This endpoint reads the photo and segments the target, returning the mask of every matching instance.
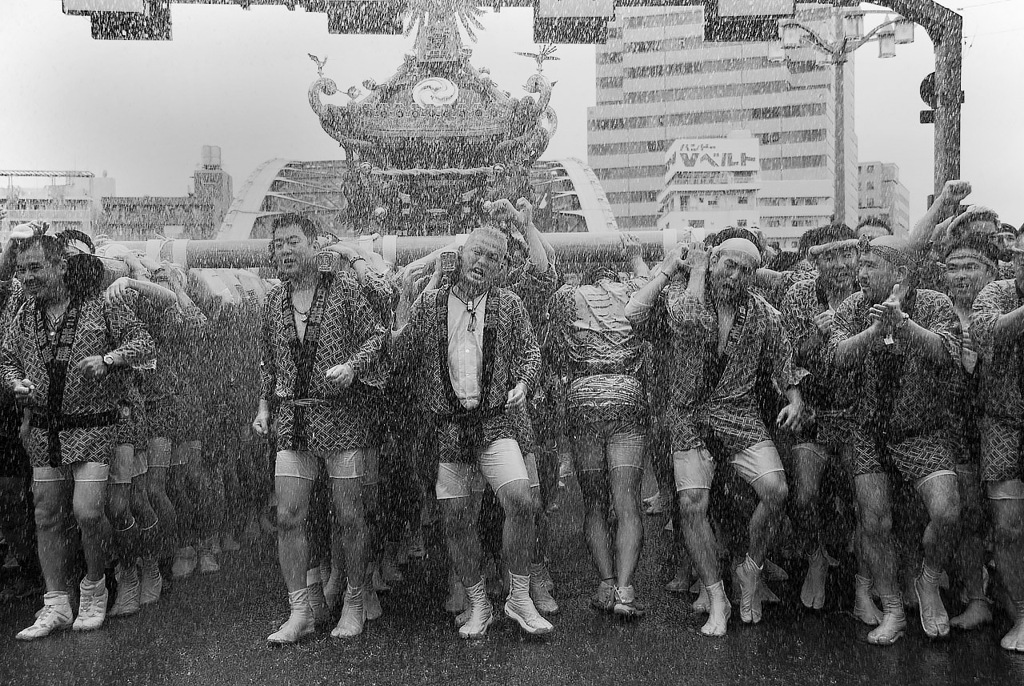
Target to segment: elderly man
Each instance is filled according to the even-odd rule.
[[[353,385],[369,373],[382,351],[387,334],[353,278],[344,272],[318,271],[316,257],[317,226],[306,216],[288,213],[274,220],[271,246],[282,284],[268,294],[262,336],[261,397],[253,428],[262,435],[268,434],[273,409],[277,420],[277,451],[274,488],[277,497],[279,557],[291,607],[289,619],[266,640],[273,644],[292,644],[313,632],[315,619],[308,586],[318,587],[319,569],[310,570],[306,523],[312,488],[322,470],[329,477],[334,508],[342,535],[348,581],[341,617],[330,636],[349,639],[362,633],[366,617],[363,588],[366,581],[368,538],[363,499],[363,480],[374,481],[375,466],[368,448],[373,407],[366,407]]]
[[[126,395],[124,368],[147,364],[155,355],[153,342],[129,307],[110,305],[99,294],[99,281],[103,268],[92,254],[92,246],[80,240],[36,234],[17,243],[17,274],[29,298],[12,323],[3,347],[2,370],[4,381],[29,413],[29,428],[24,439],[32,464],[40,560],[46,584],[43,608],[31,626],[18,633],[17,639],[32,640],[62,629],[91,630],[101,627],[106,617],[108,598],[105,582],[104,530],[108,527],[103,511],[115,426],[119,417],[119,403]],[[80,586],[79,613],[73,624],[65,571],[72,558],[65,528],[65,515],[72,510],[81,533],[87,573]]]
[[[482,474],[495,492],[505,512],[502,555],[511,573],[511,588],[503,610],[529,634],[549,634],[554,627],[539,614],[530,596],[529,558],[534,540],[534,507],[527,468],[517,440],[518,433],[513,413],[522,411],[537,382],[540,359],[539,348],[522,301],[510,291],[497,286],[508,248],[508,238],[502,230],[487,226],[472,231],[461,251],[451,287],[425,291],[413,304],[408,324],[395,334],[395,365],[409,368],[417,382],[417,398],[432,424],[439,462],[435,491],[442,508],[452,561],[470,601],[470,614],[458,633],[463,638],[482,638],[493,620],[484,580],[480,576],[480,544],[476,529],[478,502],[473,496],[472,482]]]
[[[801,539],[811,541],[808,569],[801,591],[801,601],[806,607],[819,610],[824,607],[828,572],[832,564],[822,541],[823,524],[818,511],[819,492],[826,467],[847,456],[853,412],[849,378],[834,373],[826,357],[836,311],[845,300],[859,289],[857,282],[859,243],[856,232],[845,225],[830,225],[811,230],[802,237],[808,247],[808,256],[818,275],[816,279],[798,282],[789,289],[782,303],[783,323],[792,342],[797,363],[813,374],[804,385],[804,395],[815,422],[813,426],[805,426],[797,436],[791,452],[793,470],[794,504],[799,514],[796,523],[804,534]],[[870,597],[871,579],[865,564],[860,560],[856,582],[854,615],[872,627],[880,622],[881,614]]]
[[[896,587],[896,553],[891,539],[892,511],[889,469],[896,469],[905,478],[913,481],[931,519],[924,535],[924,558],[922,570],[914,585],[919,604],[922,627],[930,638],[944,637],[949,633],[949,620],[938,591],[938,580],[953,550],[959,514],[958,484],[951,451],[943,431],[946,409],[942,392],[944,379],[953,372],[959,352],[956,316],[949,298],[939,292],[914,288],[915,269],[907,244],[899,238],[884,236],[873,239],[859,258],[860,291],[844,301],[835,314],[829,352],[837,372],[854,374],[853,388],[859,389],[853,438],[855,487],[859,508],[863,550],[883,604],[882,622],[867,635],[869,643],[891,646],[906,630],[903,600]]]
[[[726,459],[755,492],[760,501],[750,521],[748,554],[736,570],[741,587],[740,612],[742,621],[753,624],[761,620],[761,599],[758,589],[765,554],[781,520],[788,492],[782,462],[761,418],[754,385],[766,374],[789,401],[776,418],[779,426],[792,430],[798,427],[804,408],[798,384],[806,373],[794,367],[791,347],[782,325],[780,313],[748,289],[762,258],[755,244],[743,238],[729,238],[715,248],[710,258],[701,245],[690,246],[685,260],[677,256],[664,264],[658,278],[671,281],[680,270],[689,267],[690,276],[686,291],[669,291],[667,309],[671,330],[692,353],[677,360],[667,418],[672,436],[673,464],[686,544],[711,601],[710,617],[700,631],[707,636],[724,636],[731,610],[716,559],[714,535],[706,512],[717,462]],[[637,300],[650,299],[654,285],[632,296]],[[631,302],[630,314],[641,309]]]
[[[1024,381],[1024,242],[1019,240],[1012,248],[1015,279],[995,281],[983,288],[974,303],[970,329],[970,335],[981,355],[980,389],[983,417],[980,423],[982,480],[985,484],[995,532],[995,556],[1000,575],[1015,605],[1017,622],[1002,639],[1001,646],[1008,651],[1024,652],[1024,518]]]

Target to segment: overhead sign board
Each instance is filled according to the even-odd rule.
[[[755,137],[746,139],[679,139],[672,144],[665,155],[669,176],[679,172],[760,171],[759,152],[759,142]]]

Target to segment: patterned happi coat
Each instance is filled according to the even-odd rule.
[[[888,446],[913,439],[924,442],[912,457],[920,463],[921,474],[929,474],[930,464],[938,465],[950,455],[946,435],[948,388],[946,381],[956,370],[960,355],[959,322],[951,302],[946,295],[926,289],[914,289],[904,299],[902,308],[916,324],[941,337],[948,354],[940,365],[930,361],[919,348],[909,346],[897,336],[890,345],[880,338],[873,341],[861,366],[853,370],[856,393],[854,441],[857,452],[884,452]],[[872,324],[868,314],[870,305],[861,291],[842,302],[836,313],[828,355],[830,365],[840,343],[866,330]]]
[[[30,299],[15,315],[3,345],[0,372],[8,385],[27,377],[36,387],[25,404],[32,414],[25,448],[34,467],[66,465],[81,462],[108,463],[112,452],[115,426],[129,391],[130,372],[122,368],[99,379],[88,379],[75,366],[87,357],[110,354],[119,355],[130,368],[151,367],[155,359],[154,342],[130,307],[109,304],[101,296],[69,304],[65,316],[55,332],[48,331],[44,312],[37,310],[35,301]]]
[[[827,338],[821,341],[817,349],[804,353],[800,352],[805,343],[816,331],[814,318],[829,309],[828,299],[819,281],[815,279],[799,281],[791,286],[783,299],[781,309],[783,325],[792,344],[796,363],[811,374],[801,385],[803,400],[816,419],[816,440],[825,445],[843,444],[847,441],[853,425],[855,387],[851,374],[836,371],[828,355],[829,342]]]
[[[690,291],[675,289],[669,292],[666,299],[668,322],[680,348],[687,353],[678,357],[670,384],[667,422],[672,436],[673,451],[680,451],[704,448],[707,437],[713,437],[729,456],[771,438],[762,416],[763,406],[770,406],[774,410],[775,400],[791,386],[798,386],[808,373],[794,364],[791,345],[783,327],[781,314],[761,296],[751,292],[740,305],[722,355],[718,355],[719,339],[718,315],[710,291],[706,287],[703,302]]]
[[[572,422],[577,425],[590,421],[629,419],[645,424],[648,412],[646,393],[641,381],[646,349],[643,339],[635,332],[625,315],[625,308],[631,296],[647,284],[649,278],[639,277],[622,282],[603,279],[596,284],[577,287],[564,286],[553,295],[548,304],[549,319],[547,347],[553,364],[567,383],[566,412]]]
[[[984,287],[974,302],[970,327],[970,335],[981,357],[978,391],[982,417],[980,424],[982,455],[982,478],[986,481],[1000,481],[1024,478],[1024,341],[1019,340],[998,344],[995,338],[995,328],[1001,318],[1024,305],[1024,292],[1013,278],[993,282]]]
[[[473,410],[466,410],[458,400],[451,382],[448,353],[448,302],[451,288],[423,292],[414,303],[408,324],[403,328],[395,342],[394,357],[397,365],[412,372],[420,408],[426,412],[435,432],[440,462],[473,462],[476,452],[495,440],[506,438],[519,439],[521,433],[506,407],[508,392],[519,383],[525,384],[528,398],[536,387],[540,365],[539,347],[523,302],[510,290],[492,286],[486,299],[483,338],[483,357],[480,384],[480,405]]]
[[[271,289],[264,309],[261,339],[261,395],[275,412],[278,450],[300,450],[321,453],[368,447],[372,419],[382,409],[367,402],[361,377],[372,369],[384,346],[387,333],[353,277],[346,273],[322,272],[315,290],[303,341],[298,338],[291,298],[292,287],[288,281]],[[329,368],[346,363],[351,364],[357,380],[346,390],[325,378]]]

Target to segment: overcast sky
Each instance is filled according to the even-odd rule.
[[[165,42],[93,41],[87,18],[62,15],[60,0],[0,0],[0,168],[105,170],[116,179],[118,195],[183,195],[203,144],[221,145],[225,168],[234,176],[236,191],[257,165],[270,158],[329,159],[339,156],[337,144],[323,131],[307,102],[306,91],[317,75],[307,52],[330,58],[324,71],[344,90],[370,77],[382,81],[396,70],[412,38],[328,35],[326,15],[268,7],[173,5],[173,41]],[[1024,222],[1024,178],[1019,165],[1024,152],[1024,0],[942,0],[941,5],[964,9],[965,46],[962,176],[975,184],[973,201],[993,206],[1016,225]],[[915,45],[899,46],[896,59],[879,60],[875,44],[857,52],[857,128],[861,160],[896,162],[911,194],[911,214],[917,217],[932,186],[933,127],[918,123],[918,83],[934,68],[931,44],[920,28]],[[560,61],[547,63],[545,74],[558,82],[552,103],[559,116],[559,128],[545,157],[586,157],[586,108],[594,102],[594,47],[559,46]],[[490,67],[495,81],[517,97],[535,65],[513,51],[533,49],[531,10],[509,9],[483,17],[488,29],[474,48],[473,64]]]

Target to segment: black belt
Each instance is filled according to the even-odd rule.
[[[53,427],[48,415],[40,413],[37,409],[31,414],[30,427],[47,430],[52,429],[58,431],[65,430],[111,426],[117,424],[119,420],[119,413],[116,409],[105,412],[86,414],[65,414],[60,416]]]

